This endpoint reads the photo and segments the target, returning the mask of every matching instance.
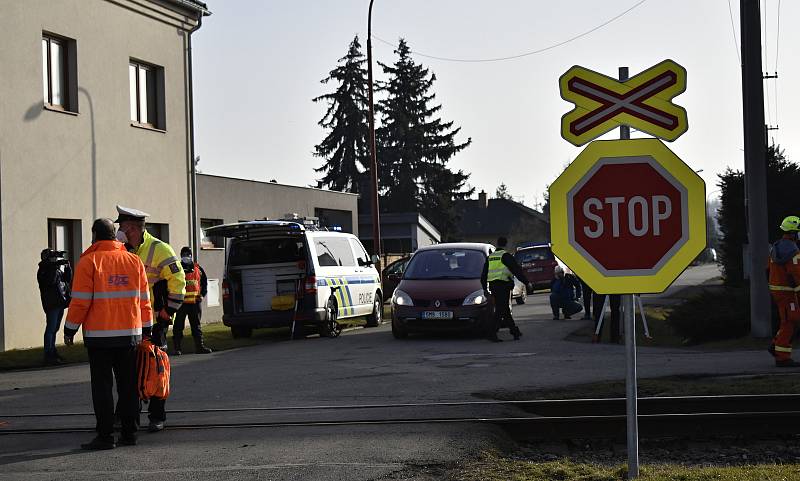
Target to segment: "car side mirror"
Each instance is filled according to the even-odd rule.
[[[374,254],[373,256],[372,254],[371,260],[370,258],[372,264],[375,265],[379,264],[380,260],[379,256]]]
[[[388,280],[396,281],[401,279],[401,275],[394,273],[390,274],[388,274],[387,277]]]
[[[366,260],[359,258],[358,259],[358,263],[360,267],[368,267],[373,265],[373,263],[372,261],[368,259]]]

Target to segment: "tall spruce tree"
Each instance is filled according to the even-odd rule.
[[[441,105],[432,105],[436,96],[430,91],[437,76],[410,58],[410,50],[405,40],[401,38],[396,52],[398,60],[391,66],[378,62],[389,79],[379,87],[386,95],[377,105],[382,122],[376,134],[378,142],[379,175],[383,193],[382,208],[390,212],[419,211],[441,231],[444,240],[454,236],[456,223],[454,201],[468,197],[474,192],[474,188],[467,189],[466,185],[469,175],[460,170],[455,172],[446,167],[449,160],[457,153],[471,144],[471,138],[462,143],[456,143],[455,138],[461,128],[453,128],[453,122],[444,122],[435,116],[441,109]]]
[[[314,156],[325,159],[325,163],[314,171],[324,172],[324,176],[318,180],[318,186],[340,191],[358,193],[365,190],[364,185],[367,176],[365,172],[369,165],[367,89],[367,72],[365,66],[366,61],[361,51],[361,47],[357,35],[350,44],[347,55],[338,60],[338,64],[321,83],[325,84],[335,80],[338,84],[336,91],[311,99],[315,102],[327,102],[328,107],[325,114],[318,124],[329,132],[326,137],[314,149]]]

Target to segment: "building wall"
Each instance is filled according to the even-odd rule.
[[[192,20],[158,2],[126,0],[0,0],[0,98],[0,214],[2,218],[2,314],[0,350],[41,345],[44,321],[35,277],[40,250],[48,246],[47,218],[80,220],[80,249],[87,248],[91,239],[90,229],[93,218],[115,216],[115,203],[137,208],[152,214],[150,221],[168,224],[173,245],[187,243],[189,236],[188,143],[185,96],[187,80],[184,51],[187,32]],[[78,115],[43,110],[41,41],[43,30],[76,40],[77,49]],[[166,132],[132,127],[130,120],[128,64],[131,57],[164,67]]]
[[[273,219],[280,218],[289,213],[296,213],[301,216],[314,216],[316,208],[332,209],[351,212],[354,234],[358,235],[357,228],[358,224],[357,195],[318,189],[208,175],[197,174],[197,209],[199,218],[222,220],[225,224],[241,221],[268,218]],[[217,279],[221,282],[224,269],[224,249],[215,249],[201,248],[197,256],[209,279]],[[221,299],[217,299],[221,306],[209,307],[207,298],[204,307],[203,321],[221,321],[222,314]]]

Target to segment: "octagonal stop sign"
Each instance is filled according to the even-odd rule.
[[[607,294],[654,293],[664,291],[706,246],[705,187],[701,178],[658,139],[636,139],[632,140],[596,141],[588,146],[550,187],[552,249],[561,259],[597,293]]]

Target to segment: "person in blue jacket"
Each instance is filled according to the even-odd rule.
[[[581,285],[579,280],[571,273],[565,273],[561,266],[556,266],[554,270],[554,277],[551,283],[551,287],[550,302],[554,320],[559,319],[562,311],[564,315],[564,319],[570,319],[572,315],[579,312],[584,308],[575,300],[581,298]]]

